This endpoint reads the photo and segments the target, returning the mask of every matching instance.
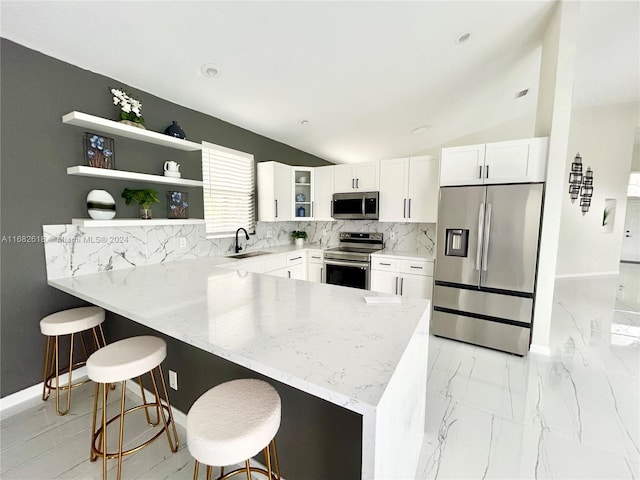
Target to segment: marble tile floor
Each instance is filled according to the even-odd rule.
[[[556,281],[551,338],[551,357],[532,354],[520,357],[431,336],[427,403],[426,439],[423,445],[418,479],[640,479],[640,265],[620,264],[620,276],[562,279]],[[2,419],[0,423],[0,478],[13,480],[50,479],[101,479],[101,462],[88,462],[93,387],[86,385],[75,390],[73,411],[65,417],[55,415],[53,402],[37,402],[29,408]],[[184,480],[192,478],[193,461],[186,447],[184,428],[179,428],[181,443],[178,453],[171,454],[165,438],[159,439],[141,452],[125,458],[122,477],[129,479],[161,479]],[[115,464],[112,460],[109,467],[110,476],[115,476]],[[143,415],[135,418],[144,432]]]
[[[430,346],[427,410],[427,436],[422,451],[420,479],[639,479],[640,472],[640,265],[620,264],[621,275],[573,279],[558,279],[556,283],[549,357],[533,354],[520,357],[433,337]]]

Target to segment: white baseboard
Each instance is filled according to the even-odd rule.
[[[43,382],[6,396],[0,399],[0,417],[5,418],[37,404],[41,399],[43,388]],[[87,373],[86,366],[73,370],[73,377],[74,381],[82,380],[87,378]],[[68,373],[60,375],[60,384],[66,384],[68,380]]]
[[[551,352],[549,347],[531,344],[529,352],[531,353],[539,355],[550,356]]]
[[[617,271],[588,272],[584,273],[568,274],[556,275],[555,277],[556,279],[571,278],[589,277],[602,276],[606,276],[617,275],[620,273],[618,269]]]

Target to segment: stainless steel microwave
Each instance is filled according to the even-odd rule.
[[[379,192],[350,192],[348,193],[335,193],[333,196],[332,213],[332,217],[336,219],[363,220],[366,219],[379,219]]]

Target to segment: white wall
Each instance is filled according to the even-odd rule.
[[[562,200],[561,224],[556,276],[603,274],[618,272],[626,205],[626,194],[633,150],[636,126],[638,125],[638,103],[627,103],[624,104],[573,109],[569,139],[569,165],[577,151],[583,158],[584,171],[590,165],[594,173],[594,194],[589,212],[583,216],[577,199],[572,205],[568,193],[568,183],[569,167],[566,168],[565,181],[566,188]],[[613,233],[603,233],[602,223],[604,204],[606,198],[617,199]]]

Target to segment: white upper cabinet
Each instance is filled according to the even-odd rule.
[[[438,201],[438,160],[429,156],[384,160],[380,162],[380,222],[403,222],[432,223],[436,221]]]
[[[440,186],[508,183],[518,183],[541,182],[545,181],[548,144],[548,137],[542,137],[484,144],[442,149],[440,172]]]
[[[440,185],[466,185],[483,184],[483,179],[482,172],[484,164],[485,150],[485,145],[483,144],[442,149],[440,171]]]
[[[379,162],[367,162],[365,163],[336,165],[334,168],[335,176],[335,193],[341,193],[357,191],[379,191]]]
[[[292,192],[292,170],[290,166],[276,162],[270,161],[268,162],[261,162],[257,164],[257,171],[258,177],[257,186],[258,208],[258,221],[288,221],[292,220],[293,207],[292,202],[293,197]]]
[[[315,167],[314,172],[314,191],[313,214],[315,220],[320,221],[333,221],[332,214],[332,205],[334,189],[334,166],[325,166],[321,167]]]

